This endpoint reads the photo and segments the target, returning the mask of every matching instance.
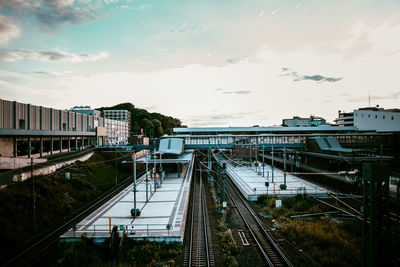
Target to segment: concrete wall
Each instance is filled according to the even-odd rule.
[[[60,163],[59,163],[42,168],[34,170],[33,174],[34,176],[41,175],[46,175],[52,173],[61,168],[65,166],[73,163],[78,160],[81,161],[85,161],[89,159],[94,153],[95,152],[91,152],[78,158]],[[23,181],[31,177],[31,173],[30,172],[26,172],[21,174],[15,175],[13,177],[13,181]]]
[[[0,157],[0,169],[12,169],[25,167],[30,165],[31,163],[31,159],[26,157],[24,158],[20,157],[18,158],[4,157]],[[47,159],[39,158],[34,158],[33,161],[34,164],[47,162]]]
[[[13,138],[0,138],[0,157],[12,157],[13,155],[13,147],[14,141],[13,143]]]

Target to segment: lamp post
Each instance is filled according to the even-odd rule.
[[[263,176],[264,177],[265,177],[264,174],[264,145],[262,148],[262,156],[263,170],[262,168],[263,172],[262,170]]]
[[[274,183],[274,147],[272,144],[272,164],[271,168],[272,172],[272,183]]]
[[[133,162],[134,181],[134,217],[136,220],[136,153],[134,152],[132,156]]]
[[[146,173],[145,177],[146,181],[146,202],[148,202],[148,152],[146,149]]]

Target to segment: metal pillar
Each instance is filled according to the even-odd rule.
[[[363,212],[364,210],[363,219],[363,266],[393,266],[390,262],[390,233],[388,220],[389,206],[389,165],[380,163],[363,163]]]
[[[32,157],[31,156],[31,140],[32,139],[28,138],[28,158]]]
[[[272,172],[272,183],[274,183],[274,147],[272,144],[272,164],[271,168]]]
[[[41,136],[40,141],[40,158],[42,158],[43,154],[43,139]]]
[[[53,137],[51,137],[50,144],[50,154],[53,155],[53,148],[54,144],[53,141]]]
[[[212,168],[211,155],[211,151],[209,147],[208,152],[208,172],[207,170],[208,174],[208,181],[210,181],[211,183],[212,179],[213,181],[211,172]]]
[[[13,157],[17,157],[18,154],[17,149],[17,138],[15,137],[13,137]]]
[[[70,141],[70,137],[68,137],[68,152],[71,151]]]
[[[262,162],[263,166],[262,171],[262,176],[265,177],[264,172],[264,145],[262,148]]]
[[[78,150],[78,139],[79,138],[75,137],[75,151]]]
[[[60,152],[62,152],[62,137],[60,137]]]
[[[148,202],[148,184],[149,186],[148,179],[148,152],[146,149],[146,173],[145,177],[146,185],[146,202]]]
[[[284,185],[286,185],[286,149],[284,146]]]
[[[133,187],[134,185],[133,191],[134,189],[134,218],[136,218],[136,153],[133,153],[133,164],[134,178],[134,182]]]

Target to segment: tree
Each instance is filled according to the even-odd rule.
[[[142,123],[144,130],[146,136],[153,137],[154,135],[154,126],[152,122],[146,118],[142,120]]]
[[[154,127],[154,137],[162,137],[160,136],[164,135],[164,131],[161,123],[158,119],[154,119],[153,118],[152,123]]]

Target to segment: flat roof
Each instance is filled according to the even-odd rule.
[[[340,132],[345,131],[357,131],[359,128],[352,126],[346,126],[342,127],[336,126],[328,126],[306,127],[294,127],[272,126],[267,127],[205,127],[183,128],[184,127],[177,128],[173,128],[173,133],[189,133],[210,132],[214,132],[212,133],[219,132],[293,132],[306,131],[315,132],[336,131]]]

